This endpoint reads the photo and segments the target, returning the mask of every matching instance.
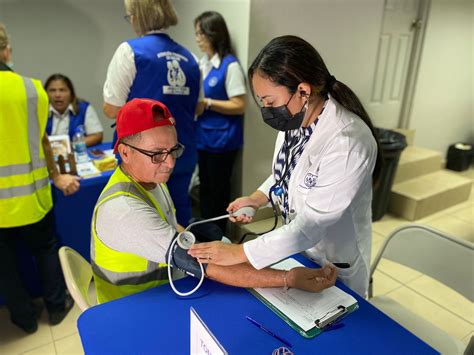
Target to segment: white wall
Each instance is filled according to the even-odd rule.
[[[363,102],[370,98],[379,34],[382,22],[383,0],[297,0],[290,2],[286,0],[259,0],[251,2],[250,24],[249,65],[263,46],[276,36],[287,34],[297,35],[307,40],[319,51],[331,73],[339,80],[350,86]],[[243,193],[252,193],[271,172],[271,162],[276,132],[264,124],[256,106],[250,99],[245,119],[245,142],[243,156]]]
[[[122,41],[136,37],[131,27],[122,17],[125,13],[123,1],[119,0],[0,0],[0,22],[4,22],[11,36],[14,53],[14,70],[24,75],[40,79],[43,83],[49,75],[58,72],[69,76],[73,82],[78,96],[90,101],[98,113],[105,130],[105,140],[111,140],[113,130],[109,127],[113,121],[106,118],[102,111],[103,98],[102,91],[108,64],[115,50]],[[179,25],[167,31],[173,38],[194,52],[197,56],[201,55],[194,39],[194,18],[202,12],[208,10],[221,11],[227,22],[236,52],[244,67],[247,67],[248,48],[249,12],[250,0],[209,0],[203,1],[177,0],[174,2],[179,18]]]
[[[9,0],[0,0],[0,22],[4,22],[11,37],[13,50],[14,70],[23,75],[34,77],[44,82],[47,77],[54,73],[61,73],[70,77],[75,87],[77,95],[91,102],[100,116],[106,134],[105,139],[110,141],[112,136],[111,121],[102,114],[102,90],[108,64],[115,50],[121,41],[128,38],[132,38],[134,34],[130,26],[123,18],[124,13],[123,2],[114,0],[44,0],[40,1],[34,0],[13,1]]]
[[[473,80],[474,59],[473,54],[473,45],[474,32],[473,28],[474,10],[474,2],[470,0],[433,0],[431,6],[414,98],[412,113],[410,119],[410,128],[416,129],[415,144],[424,147],[434,149],[446,154],[448,145],[458,141],[474,143]]]
[[[197,1],[189,0],[175,0],[173,3],[177,12],[179,17],[179,24],[169,29],[168,32],[172,38],[186,47],[199,57],[203,55],[200,51],[195,41],[194,19],[204,11],[216,11],[222,14],[228,27],[233,47],[243,67],[247,68],[249,28],[250,0],[201,0]]]

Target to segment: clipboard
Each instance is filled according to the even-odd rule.
[[[322,319],[316,319],[314,327],[307,331],[303,329],[266,299],[253,289],[247,289],[251,293],[265,305],[282,319],[286,323],[292,328],[296,331],[302,336],[306,338],[313,338],[321,334],[324,330],[328,329],[333,325],[337,323],[343,319],[348,315],[354,311],[358,309],[358,302],[349,307],[345,307],[341,305],[337,307],[343,307],[343,309],[336,309],[328,312],[328,315]]]
[[[323,311],[318,309],[319,313],[325,312],[324,313],[310,322],[314,322],[314,326],[307,330],[298,325],[296,321],[286,314],[268,299],[264,296],[254,289],[247,289],[252,294],[271,310],[276,314],[292,328],[305,338],[313,338],[340,321],[346,317],[351,313],[358,309],[358,303],[353,297],[341,290],[335,286],[333,286],[339,294],[344,295],[345,300],[345,305],[340,304]],[[303,291],[297,291],[309,295],[311,294]],[[273,268],[280,268],[277,263]],[[294,262],[297,262],[292,259],[288,259]],[[350,300],[350,304],[346,303]]]

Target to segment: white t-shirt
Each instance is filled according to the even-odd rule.
[[[105,103],[118,107],[122,107],[126,102],[132,85],[135,79],[137,72],[135,64],[133,49],[131,47],[127,42],[122,42],[115,52],[108,67],[106,80],[104,84],[103,95]],[[198,102],[204,98],[202,88],[202,77],[201,80]],[[158,33],[161,31],[152,31],[148,33]],[[197,63],[198,58],[193,54],[193,55]]]
[[[112,249],[137,255],[154,262],[161,263],[166,263],[165,256],[169,246],[176,232],[177,223],[170,195],[159,185],[154,189],[148,192],[150,196],[158,203],[166,217],[167,221],[163,220],[156,210],[143,201],[129,196],[123,195],[110,199],[100,205],[97,212],[96,225],[96,232],[102,242]]]
[[[244,74],[238,62],[234,62],[229,64],[227,71],[225,85],[226,92],[228,97],[230,98],[243,95],[246,93],[246,87]],[[219,68],[221,61],[220,56],[216,53],[209,61],[207,54],[200,59],[199,64],[201,70],[202,76],[205,79],[212,69],[213,68]]]
[[[60,114],[51,104],[49,107],[49,116],[52,115],[53,121],[51,133],[50,135],[69,135],[70,112],[74,113],[71,103],[67,108],[63,114]],[[84,122],[85,134],[88,135],[96,133],[103,132],[103,128],[101,124],[98,116],[94,108],[89,104],[86,110]]]

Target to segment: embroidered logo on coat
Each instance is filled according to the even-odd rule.
[[[317,174],[307,173],[305,176],[304,181],[305,185],[309,188],[316,186],[317,176],[318,178]]]
[[[218,81],[217,77],[213,76],[215,77],[211,77],[208,82],[208,85],[211,87],[215,87],[217,85]]]
[[[174,95],[190,95],[190,89],[186,84],[186,76],[181,66],[181,61],[188,62],[188,59],[178,53],[170,52],[161,52],[157,54],[158,59],[164,58],[166,59],[167,73],[167,80],[169,85],[163,85],[163,94]]]

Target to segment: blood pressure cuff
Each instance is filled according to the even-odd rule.
[[[204,242],[221,241],[224,234],[221,228],[217,224],[210,222],[206,223],[195,225],[190,228],[190,230],[195,236],[197,241]],[[194,218],[190,220],[190,224],[201,220],[203,219],[198,218]]]
[[[172,251],[169,246],[166,255],[166,260],[168,260],[169,253],[172,253],[170,266],[178,269],[184,272],[189,275],[198,278],[202,278],[201,269],[197,260],[193,257],[188,254],[186,249],[181,248],[177,243],[172,243],[178,236],[177,232],[170,245],[174,246]],[[207,267],[207,264],[203,264],[204,273]]]

